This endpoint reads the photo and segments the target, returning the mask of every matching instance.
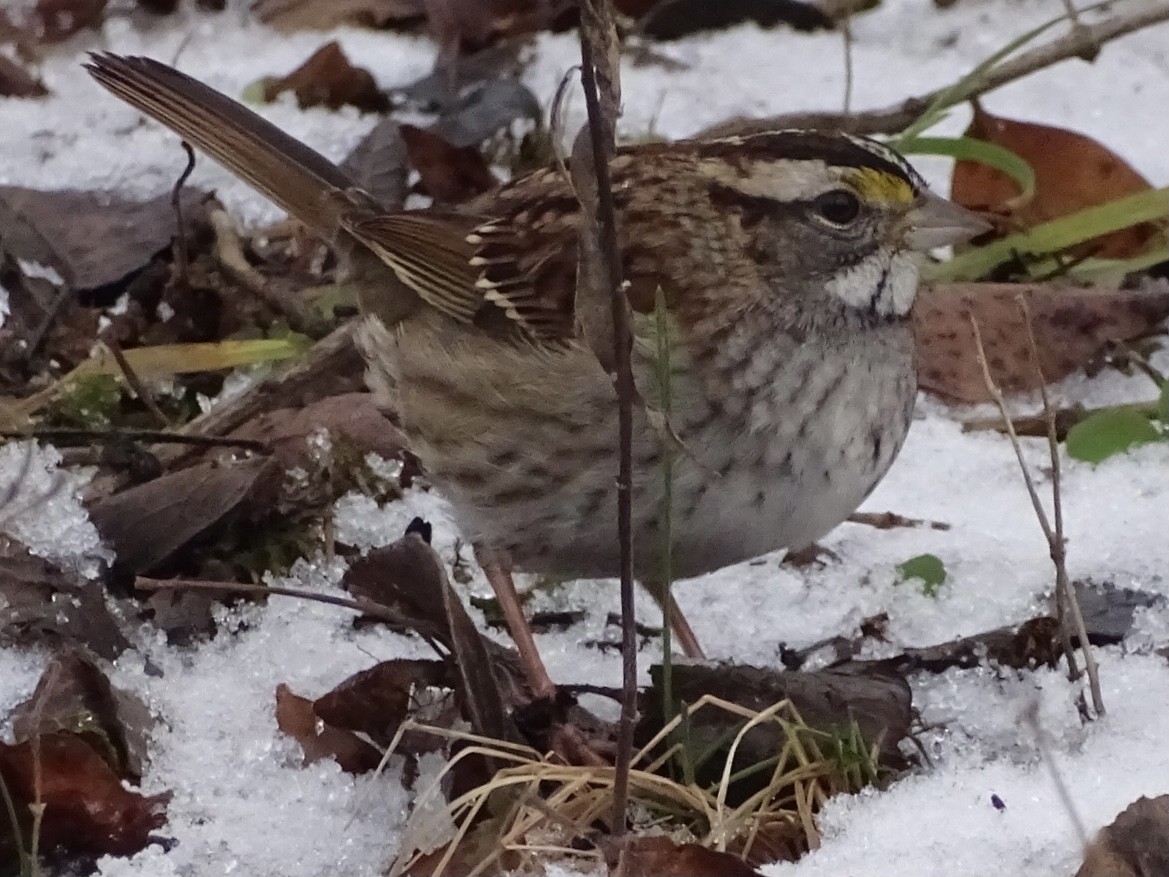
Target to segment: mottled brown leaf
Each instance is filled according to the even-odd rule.
[[[62,570],[46,560],[32,556],[23,546],[5,541],[0,548],[0,640],[25,644],[72,644],[84,646],[99,656],[113,660],[131,645],[109,610],[101,583]]]
[[[347,773],[358,774],[375,769],[382,759],[379,751],[352,732],[333,727],[323,722],[314,710],[312,701],[295,694],[284,684],[280,684],[276,691],[275,717],[280,730],[295,739],[300,745],[304,753],[304,764],[308,765],[326,758],[333,758]]]
[[[323,429],[335,438],[346,439],[361,453],[373,452],[388,460],[402,458],[406,445],[404,434],[376,407],[371,393],[347,393],[320,399],[299,408],[284,408],[262,413],[232,433],[231,438],[263,441],[269,446],[274,457],[286,469],[306,465],[311,451],[308,439]]]
[[[412,20],[421,21],[424,13],[422,0],[257,0],[252,5],[253,13],[262,21],[276,29],[286,32],[310,29],[323,30],[345,25],[369,26],[379,28],[391,23],[398,23]]]
[[[1044,378],[1051,383],[1077,371],[1110,343],[1139,337],[1169,318],[1169,287],[1158,285],[1140,289],[1085,289],[1059,285],[971,283],[921,288],[913,315],[918,357],[918,375],[920,388],[954,401],[970,403],[986,401],[988,397],[970,325],[970,314],[978,321],[992,377],[1006,392],[1034,389],[1036,383],[1025,320],[1015,298],[1021,294],[1026,299],[1031,315]]]
[[[721,877],[759,877],[759,873],[734,855],[709,849],[693,843],[680,844],[665,836],[629,837],[619,844],[611,844],[605,851],[609,874],[624,877],[695,877],[699,875],[717,875]]]
[[[1093,139],[1063,128],[991,116],[976,102],[974,116],[965,136],[1000,145],[1025,159],[1035,171],[1035,192],[1032,201],[1021,205],[1010,204],[1020,193],[1017,185],[1007,176],[987,165],[961,160],[954,165],[950,196],[965,207],[1000,215],[999,230],[979,243],[1093,206],[1150,189],[1150,184],[1124,160]],[[1084,243],[1072,250],[1072,255],[1123,258],[1140,255],[1160,233],[1153,223],[1143,223]]]
[[[39,97],[49,94],[48,90],[40,78],[34,75],[18,62],[0,53],[0,96],[22,98]]]
[[[40,22],[42,40],[52,43],[63,41],[82,29],[99,27],[104,15],[107,0],[38,0],[35,11]]]
[[[206,462],[162,477],[99,500],[90,509],[90,516],[102,537],[116,551],[119,568],[137,573],[148,571],[218,522],[249,498],[258,503],[276,488],[280,468],[270,459],[257,457],[231,462]]]
[[[82,737],[63,732],[49,734],[13,745],[0,743],[0,775],[14,801],[23,837],[29,838],[28,805],[39,800],[45,807],[41,830],[41,850],[59,846],[71,852],[101,855],[131,855],[146,847],[151,832],[165,825],[165,805],[170,795],[143,796],[124,787],[121,778]],[[0,853],[7,834],[0,832]]]
[[[19,743],[49,733],[65,732],[87,738],[92,746],[121,777],[137,781],[141,776],[147,757],[147,743],[153,720],[147,707],[137,698],[114,687],[93,661],[75,650],[56,655],[44,671],[32,696],[15,708],[10,716],[14,737]]]
[[[440,203],[461,203],[492,188],[498,184],[481,152],[473,146],[456,147],[432,132],[410,125],[402,124],[401,133],[406,145],[410,164],[419,172],[421,189]]]
[[[330,726],[364,733],[383,745],[387,744],[410,711],[416,691],[436,686],[450,687],[452,681],[444,663],[436,660],[396,659],[379,663],[350,677],[312,704],[314,713]]]
[[[321,47],[298,68],[284,77],[266,79],[263,84],[264,100],[271,101],[285,91],[293,91],[301,108],[324,105],[333,110],[349,104],[365,112],[382,112],[389,108],[388,98],[379,90],[371,73],[364,69],[353,66],[338,43],[334,40]]]
[[[46,267],[59,275],[68,288],[78,293],[124,284],[157,254],[168,247],[177,230],[177,220],[169,194],[138,203],[109,193],[71,190],[46,191],[15,186],[0,186],[0,245],[10,257]],[[187,237],[206,220],[201,206],[206,193],[192,189],[183,189],[182,204]]]
[[[1075,877],[1169,877],[1169,795],[1161,795],[1155,798],[1141,797],[1127,807],[1112,824],[1103,829],[1085,853],[1084,861]]]

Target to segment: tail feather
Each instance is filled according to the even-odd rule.
[[[339,230],[346,200],[342,195],[355,185],[335,164],[237,102],[174,69],[149,58],[120,56],[108,53],[93,53],[86,68],[102,86],[165,126],[233,172],[299,220],[316,229],[333,235]]]

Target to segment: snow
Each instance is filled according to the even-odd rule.
[[[177,650],[148,628],[115,669],[114,682],[146,699],[159,718],[144,792],[174,791],[165,831],[177,845],[100,863],[104,877],[224,874],[362,877],[381,873],[397,846],[409,803],[393,764],[383,776],[351,778],[328,762],[301,768],[298,747],[277,730],[271,712],[278,683],[311,698],[379,659],[427,656],[418,641],[374,630],[354,631],[344,610],[275,597],[266,604],[222,611],[220,636],[201,646]],[[1098,650],[1108,716],[1085,726],[1075,711],[1080,689],[1052,670],[1023,675],[983,668],[914,678],[915,702],[935,730],[927,740],[934,766],[885,790],[832,800],[822,815],[824,846],[798,863],[764,869],[784,877],[830,874],[1068,874],[1080,861],[1079,841],[1050,778],[1041,750],[1057,765],[1089,834],[1137,797],[1169,792],[1169,664],[1151,651],[1169,645],[1169,610],[1163,605],[1139,612],[1138,631],[1125,645]],[[823,542],[839,560],[797,571],[769,557],[678,585],[676,595],[711,655],[775,666],[780,642],[795,647],[854,631],[865,616],[889,613],[887,653],[1013,624],[1046,610],[1054,581],[1047,550],[1007,441],[994,433],[963,433],[959,419],[975,413],[922,398],[905,450],[864,508],[950,523],[950,530],[840,527]],[[54,96],[42,101],[0,100],[0,183],[53,188],[111,187],[139,197],[167,192],[185,160],[173,137],[101,92],[78,67],[88,49],[153,54],[236,96],[260,76],[289,71],[331,37],[385,86],[407,84],[428,71],[435,52],[428,40],[349,29],[279,36],[251,22],[242,0],[220,15],[199,13],[188,2],[179,15],[153,20],[136,15],[112,18],[98,36],[78,37],[45,60],[42,73]],[[741,27],[653,48],[686,68],[625,65],[623,135],[679,137],[731,116],[840,107],[845,86],[840,35],[805,35]],[[1169,181],[1169,27],[1163,25],[1108,45],[1093,66],[1073,59],[992,93],[984,102],[996,114],[1066,126],[1103,140],[1158,185]],[[1064,10],[1062,0],[966,0],[942,12],[929,0],[888,0],[853,22],[854,108],[881,107],[949,83],[1009,40]],[[1169,596],[1165,521],[1169,520],[1169,445],[1158,443],[1096,466],[1063,460],[1070,575]],[[536,608],[588,608],[584,624],[537,637],[553,678],[566,682],[618,683],[619,658],[581,643],[617,635],[603,625],[618,601],[615,582],[577,582],[539,591]],[[441,497],[418,488],[383,508],[358,494],[342,497],[335,508],[339,539],[366,548],[394,540],[416,514],[431,520],[441,556],[469,560]],[[4,521],[8,530],[47,556],[86,568],[102,555],[71,484],[36,514]],[[375,121],[351,111],[300,110],[285,100],[258,111],[334,159],[342,157]],[[1148,379],[1110,375],[1071,378],[1055,389],[1056,400],[1097,405],[1153,397]],[[525,79],[546,106],[578,50],[570,34],[537,37]],[[31,693],[46,656],[40,650],[0,649],[0,713]],[[217,188],[230,208],[252,223],[274,218],[277,210],[204,160],[193,183]],[[897,578],[896,564],[926,551],[942,558],[949,576],[935,599]],[[335,592],[341,566],[320,556],[304,559],[284,583]],[[54,450],[35,449],[32,490],[44,491],[58,462]],[[1048,502],[1046,443],[1028,439],[1025,454]],[[918,162],[932,183],[944,191],[948,166],[934,158]],[[0,448],[0,484],[12,476],[22,445]],[[939,131],[961,131],[969,111],[958,109]],[[1023,717],[1037,708],[1044,746]],[[582,119],[579,98],[569,108],[568,132]],[[490,593],[478,574],[463,591]],[[642,653],[642,672],[659,654],[651,645]],[[1153,364],[1169,371],[1169,355],[1158,353]]]

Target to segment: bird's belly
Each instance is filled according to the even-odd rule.
[[[643,579],[660,575],[667,528],[673,538],[672,576],[689,577],[781,548],[807,546],[848,516],[882,477],[900,448],[910,421],[914,390],[911,345],[899,342],[870,349],[859,346],[847,368],[835,371],[818,368],[823,351],[809,350],[720,394],[680,387],[678,408],[669,415],[669,431],[652,425],[642,404],[635,409],[633,517],[636,574]],[[565,361],[515,359],[494,375],[464,366],[475,358],[431,345],[425,357],[399,350],[396,402],[416,453],[449,500],[466,536],[485,546],[507,551],[520,569],[571,577],[607,577],[620,571],[616,522],[617,426],[610,382],[586,351]]]

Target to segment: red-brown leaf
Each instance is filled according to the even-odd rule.
[[[1031,165],[1035,174],[1035,192],[1032,201],[1018,206],[1008,203],[1021,193],[1016,183],[996,169],[974,162],[960,161],[955,164],[950,195],[957,202],[973,209],[996,213],[1001,217],[996,237],[1149,189],[1151,185],[1119,156],[1091,138],[1063,128],[995,117],[976,104],[974,116],[965,136],[999,145],[1017,154]],[[1161,232],[1149,222],[1096,238],[1073,249],[1072,255],[1123,258],[1140,255]]]

